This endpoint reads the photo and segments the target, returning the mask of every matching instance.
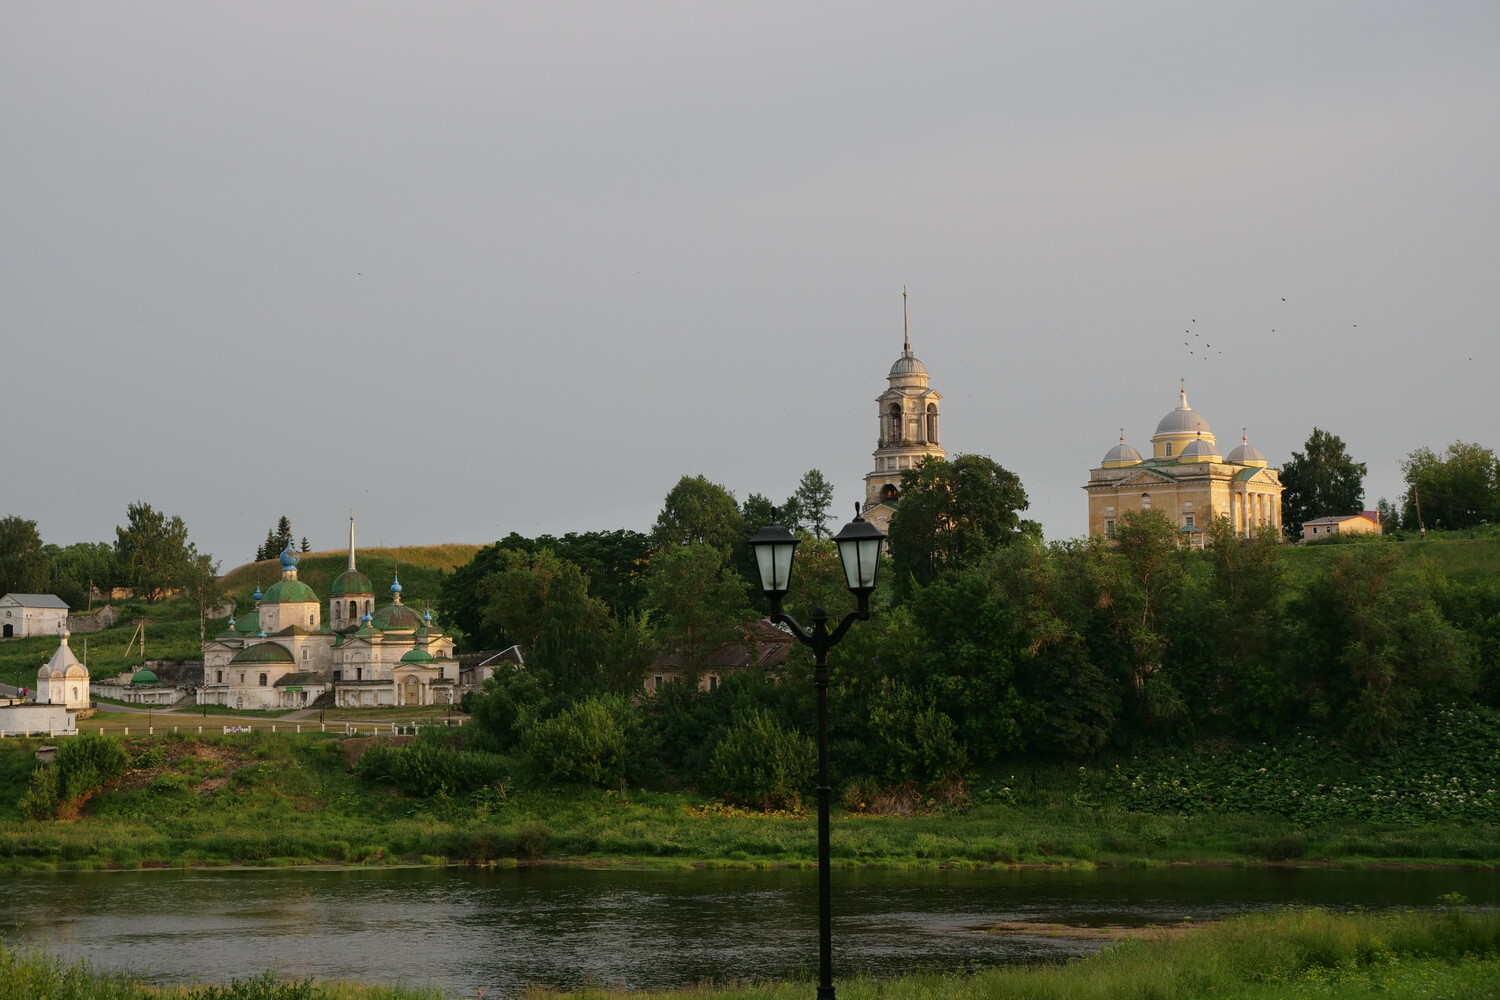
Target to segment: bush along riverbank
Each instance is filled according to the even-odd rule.
[[[434,730],[424,737],[349,738],[257,732],[225,736],[77,737],[63,742],[55,765],[35,763],[33,742],[5,741],[0,751],[0,866],[10,871],[212,865],[538,863],[758,866],[812,864],[816,854],[813,816],[807,808],[749,809],[693,793],[545,786],[526,778],[523,761],[467,748],[462,732]],[[1500,864],[1500,826],[1490,809],[1496,754],[1487,727],[1455,717],[1423,751],[1384,762],[1360,780],[1357,761],[1296,741],[1283,748],[1233,748],[1192,756],[1156,755],[1093,768],[1036,764],[973,787],[953,786],[946,798],[851,789],[833,821],[832,850],[835,865],[953,866],[1299,862],[1366,860],[1407,864]],[[1364,801],[1347,790],[1353,780],[1379,781],[1391,793]]]
[[[923,974],[878,981],[858,979],[837,982],[837,994],[847,1000],[1149,1000],[1212,997],[1218,1000],[1290,1000],[1294,998],[1441,997],[1488,997],[1500,995],[1500,915],[1452,909],[1391,914],[1335,914],[1315,909],[1239,917],[1183,935],[1162,927],[1157,935],[1123,942],[1096,955],[1054,967],[994,969],[966,974]],[[0,944],[0,1000],[285,1000],[446,1000],[442,992],[393,987],[277,982],[267,974],[224,986],[154,989],[130,977],[101,973],[26,950],[15,950]],[[549,989],[528,990],[527,1000],[799,1000],[812,992],[809,982],[790,982],[645,992],[594,988],[564,993]]]

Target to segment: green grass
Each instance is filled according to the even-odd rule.
[[[1188,932],[1164,928],[1155,937],[1124,942],[1098,954],[1059,966],[993,969],[970,974],[920,974],[884,980],[855,979],[836,982],[837,994],[846,1000],[1282,1000],[1386,998],[1474,998],[1500,996],[1500,914],[1447,909],[1390,914],[1336,914],[1321,910],[1289,910],[1241,917]],[[266,973],[225,986],[152,989],[127,976],[97,973],[84,964],[66,963],[35,951],[0,946],[0,1000],[153,1000],[166,997],[199,1000],[443,1000],[441,991],[306,982],[279,983]],[[813,992],[810,982],[783,982],[659,991],[592,989],[565,992],[533,988],[524,995],[530,1000],[801,1000]]]
[[[357,554],[358,569],[369,577],[382,601],[395,574],[399,571],[407,602],[421,607],[424,602],[436,602],[443,577],[455,568],[468,563],[480,545],[452,543],[443,545],[358,549]],[[347,551],[331,550],[301,554],[297,578],[311,587],[324,599],[333,580],[347,568]],[[241,609],[250,607],[249,596],[258,584],[263,589],[280,578],[281,567],[277,558],[239,566],[224,574],[223,582],[237,597]]]
[[[191,716],[171,720],[183,728],[173,737],[162,717],[155,737],[143,737],[144,716],[124,716],[137,720],[125,745],[132,759],[150,761],[86,803],[77,822],[25,820],[16,812],[38,741],[7,739],[0,746],[0,870],[302,863],[513,863],[517,861],[742,866],[811,866],[816,855],[813,813],[767,815],[723,808],[696,794],[590,790],[531,790],[508,778],[469,794],[410,797],[361,782],[350,770],[351,755],[366,744],[319,733],[305,721],[303,734],[269,731],[272,720],[255,720],[253,733],[222,735],[218,721],[199,736]],[[1489,864],[1500,862],[1500,825],[1449,820],[1395,825],[1343,820],[1308,825],[1266,814],[1157,815],[1075,801],[1068,788],[1041,786],[1019,804],[989,802],[964,810],[898,818],[834,812],[831,850],[835,865],[987,867],[1021,864],[1075,865],[1212,862],[1393,860],[1424,863]]]

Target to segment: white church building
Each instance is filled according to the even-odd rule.
[[[328,691],[339,708],[449,705],[456,701],[459,675],[453,640],[432,624],[431,613],[420,614],[404,604],[399,578],[390,585],[388,602],[377,606],[373,583],[357,568],[352,517],[347,568],[331,585],[326,608],[316,593],[296,577],[299,557],[290,546],[280,554],[281,578],[262,594],[257,588],[255,610],[229,621],[227,630],[203,644],[204,681],[198,693],[199,704],[218,704],[240,709],[291,709],[307,707]]]

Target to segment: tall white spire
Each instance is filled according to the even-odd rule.
[[[904,356],[910,357],[912,354],[912,349],[910,344],[909,331],[908,298],[907,289],[903,285],[903,321],[904,343]]]
[[[354,517],[351,510],[349,517],[349,542],[347,566],[347,572],[352,573],[356,571],[354,530]]]

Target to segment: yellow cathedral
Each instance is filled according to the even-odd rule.
[[[1092,470],[1087,486],[1089,535],[1112,537],[1121,514],[1148,509],[1160,510],[1185,533],[1188,544],[1202,545],[1205,527],[1215,518],[1227,517],[1237,535],[1247,538],[1265,526],[1281,531],[1281,501],[1283,488],[1277,470],[1270,468],[1266,458],[1242,436],[1242,444],[1222,456],[1208,421],[1189,406],[1185,387],[1181,388],[1179,406],[1163,417],[1151,439],[1152,457],[1146,458],[1124,441],[1123,431],[1119,443],[1106,454],[1099,467]]]

